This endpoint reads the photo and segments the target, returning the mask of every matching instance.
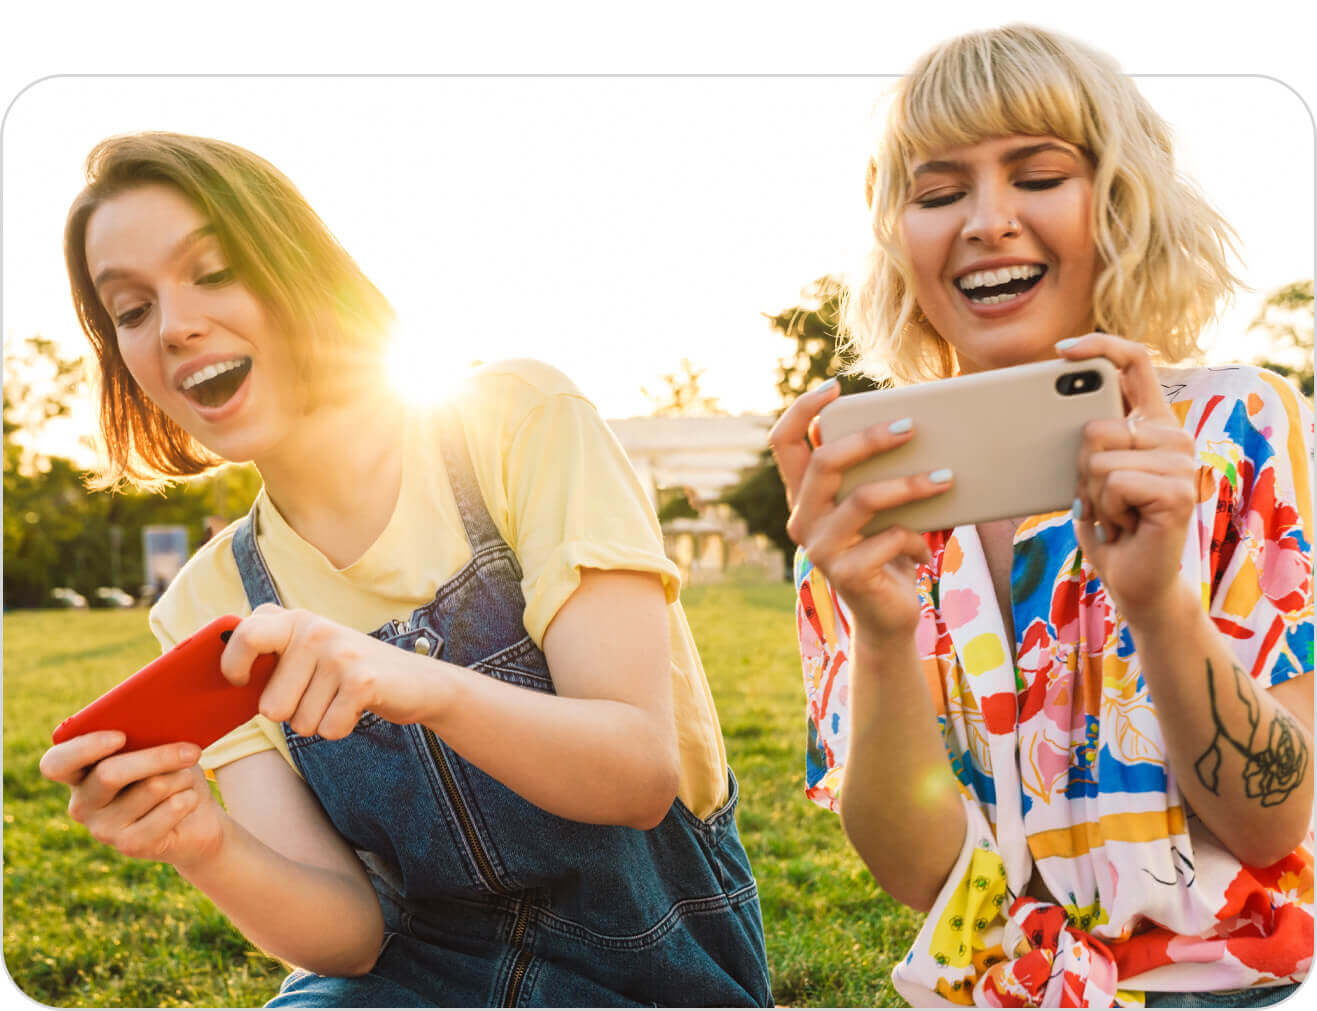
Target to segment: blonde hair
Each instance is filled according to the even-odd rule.
[[[1011,26],[958,37],[929,51],[893,89],[884,134],[868,166],[866,189],[875,241],[862,277],[843,300],[844,347],[854,359],[853,371],[890,375],[905,382],[951,375],[955,354],[918,309],[911,284],[911,269],[901,245],[899,223],[916,159],[949,148],[1007,135],[1054,135],[1090,155],[1094,167],[1092,229],[1101,265],[1093,293],[1096,326],[1144,344],[1171,362],[1197,351],[1197,336],[1238,282],[1226,262],[1236,249],[1236,234],[1190,181],[1176,172],[1170,128],[1110,58],[1072,40],[1029,26]]]
[[[180,478],[199,474],[223,463],[169,417],[136,385],[119,352],[116,328],[97,293],[85,259],[86,226],[93,212],[109,199],[144,185],[165,184],[182,193],[210,223],[236,277],[269,309],[289,342],[304,389],[289,392],[309,405],[340,397],[353,380],[378,368],[394,317],[392,307],[346,252],[289,179],[264,159],[241,147],[219,140],[165,132],[147,132],[108,138],[93,147],[86,160],[87,185],[73,201],[66,220],[64,249],[74,307],[98,360],[100,384],[100,426],[109,461],[88,481],[92,488],[119,487],[158,488]]]

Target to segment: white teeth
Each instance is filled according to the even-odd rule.
[[[1002,285],[1011,280],[1027,279],[1040,275],[1043,271],[1043,266],[1035,264],[1014,265],[993,270],[976,271],[958,279],[956,283],[963,290],[968,291],[972,289]]]
[[[189,390],[201,383],[214,378],[219,375],[242,366],[245,360],[241,357],[205,366],[192,374],[181,383],[181,390]]]

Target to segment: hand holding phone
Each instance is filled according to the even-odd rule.
[[[103,730],[121,730],[128,738],[121,751],[133,751],[169,743],[190,742],[203,749],[257,714],[259,700],[278,658],[274,653],[261,656],[253,663],[249,680],[240,686],[229,683],[221,674],[220,657],[229,636],[242,619],[229,615],[218,618],[61,723],[51,736],[56,745],[77,736]]]

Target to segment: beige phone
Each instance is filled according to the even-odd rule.
[[[910,417],[914,424],[913,438],[891,451],[879,453],[846,472],[837,499],[838,503],[859,484],[950,468],[954,475],[952,487],[941,495],[878,512],[863,530],[867,536],[896,524],[921,532],[1070,508],[1076,495],[1078,455],[1084,426],[1091,420],[1123,416],[1118,371],[1105,357],[1077,361],[1054,360],[988,371],[961,377],[845,396],[826,406],[819,415],[819,431],[824,445],[869,426]]]

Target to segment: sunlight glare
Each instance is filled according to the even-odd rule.
[[[387,354],[387,373],[391,387],[407,402],[414,405],[436,404],[446,399],[452,394],[471,371],[470,364],[461,360],[443,341],[432,336],[418,336],[418,330],[400,326],[393,332]]]

